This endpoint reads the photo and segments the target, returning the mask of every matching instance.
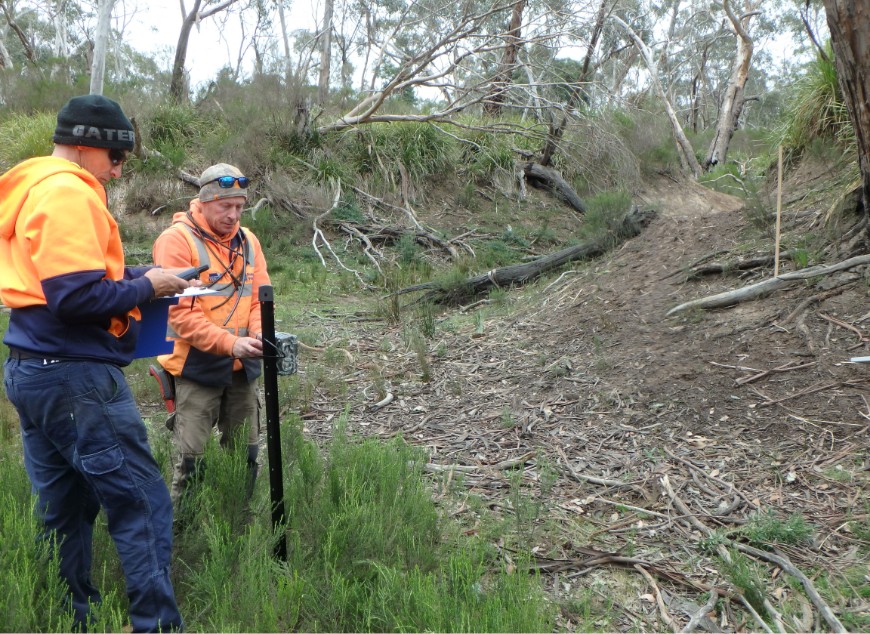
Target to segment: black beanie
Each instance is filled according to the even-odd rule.
[[[57,116],[57,125],[53,138],[55,144],[132,150],[136,141],[132,124],[123,112],[119,104],[112,100],[100,95],[87,95],[72,98],[62,107]]]

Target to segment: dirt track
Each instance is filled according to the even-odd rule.
[[[665,318],[666,311],[681,302],[745,285],[738,275],[709,276],[688,283],[682,270],[704,257],[726,251],[739,253],[749,239],[739,200],[695,186],[664,180],[640,193],[637,203],[657,208],[659,216],[646,231],[601,261],[581,266],[527,291],[508,316],[452,332],[439,331],[429,347],[432,380],[420,382],[420,362],[398,329],[384,331],[383,325],[336,324],[336,337],[347,337],[354,361],[345,378],[359,406],[352,409],[349,428],[355,433],[402,436],[429,449],[433,472],[462,476],[462,486],[498,511],[518,513],[509,498],[510,475],[521,468],[531,496],[546,498],[547,515],[528,522],[555,521],[546,533],[532,533],[554,593],[564,598],[595,581],[623,594],[605,627],[623,630],[670,630],[654,600],[658,586],[665,610],[681,628],[703,602],[702,587],[734,591],[717,558],[699,549],[699,522],[710,529],[735,530],[754,514],[771,511],[782,520],[797,512],[814,525],[813,546],[781,548],[799,569],[870,572],[863,555],[868,545],[849,532],[848,519],[867,520],[867,489],[870,482],[870,411],[867,400],[870,366],[846,363],[850,357],[868,355],[867,284],[860,271],[838,276],[844,290],[791,316],[797,306],[831,282],[803,283],[765,299],[727,309]],[[714,616],[721,630],[759,629],[735,598]],[[630,582],[614,580],[621,562],[590,555],[590,550],[626,554],[651,565],[652,583],[628,562]],[[305,415],[310,434],[327,438],[334,408],[326,399]],[[831,629],[805,609],[799,617],[784,616],[788,630]],[[794,599],[778,571],[768,565],[766,590],[771,598]],[[372,367],[382,374],[395,400],[377,411]],[[834,612],[870,620],[868,604],[839,602],[830,598]],[[472,527],[477,523],[474,507],[462,504],[450,511]],[[695,517],[688,520],[662,486],[666,480]],[[559,629],[577,628],[576,616],[566,612]],[[773,273],[768,268],[754,273],[753,282]],[[706,262],[724,261],[724,254]]]

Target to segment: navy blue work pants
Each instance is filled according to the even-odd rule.
[[[38,498],[37,508],[48,535],[54,532],[60,559],[60,572],[69,585],[76,618],[83,630],[86,626],[89,603],[100,602],[100,594],[91,581],[93,525],[101,505],[106,512],[109,532],[114,541],[125,573],[131,627],[136,632],[181,630],[183,626],[169,576],[172,541],[172,507],[168,490],[148,442],[146,429],[121,369],[111,364],[87,361],[56,361],[8,358],[4,366],[5,389],[20,417],[25,467]]]

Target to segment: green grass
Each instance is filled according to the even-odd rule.
[[[273,558],[278,537],[271,527],[267,478],[260,477],[249,505],[242,500],[238,490],[245,473],[245,452],[223,451],[212,441],[205,453],[206,468],[186,507],[187,519],[174,547],[173,576],[177,597],[189,631],[550,631],[554,614],[536,577],[508,570],[485,541],[464,536],[439,515],[421,469],[427,456],[398,439],[385,443],[347,437],[340,422],[332,440],[323,451],[303,437],[299,420],[291,416],[282,426],[288,561]],[[14,631],[68,631],[72,617],[63,607],[64,587],[57,577],[57,563],[37,536],[39,529],[31,515],[33,501],[21,463],[20,446],[6,441],[0,448],[4,468],[0,475],[0,529],[4,538],[0,556],[4,627]],[[101,513],[96,524],[94,578],[103,593],[104,603],[96,612],[92,631],[119,631],[125,622],[126,601],[120,565]],[[149,429],[158,462],[169,477],[168,433],[157,425]]]
[[[813,531],[813,526],[807,523],[802,515],[794,514],[783,520],[779,518],[772,512],[754,514],[740,532],[744,536],[752,543],[761,546],[775,543],[796,545],[810,541]]]
[[[13,442],[3,442],[0,446],[0,461],[4,466],[0,481],[0,534],[2,538],[0,553],[0,611],[3,615],[3,630],[8,631],[69,631],[73,622],[71,610],[63,604],[67,586],[59,579],[57,559],[52,556],[47,542],[34,539],[40,530],[33,514],[34,501],[30,494],[29,482],[24,471],[19,447]]]
[[[0,172],[4,172],[20,161],[34,157],[51,154],[53,147],[51,139],[56,123],[56,115],[52,113],[39,113],[34,115],[13,114],[0,122]]]
[[[793,152],[798,154],[810,148],[816,140],[821,139],[836,141],[842,149],[854,146],[855,138],[849,114],[844,103],[840,89],[833,55],[829,46],[827,59],[817,56],[813,62],[808,65],[806,74],[801,75],[793,87],[792,97],[774,134],[778,142]]]

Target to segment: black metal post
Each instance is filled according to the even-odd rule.
[[[270,493],[272,506],[272,522],[273,528],[280,531],[280,540],[276,546],[275,555],[283,561],[287,560],[287,547],[286,542],[282,459],[281,454],[277,362],[277,350],[275,330],[274,303],[274,292],[272,286],[260,286],[258,299],[261,307],[262,337],[264,346],[263,355],[263,379],[266,411],[267,451],[269,466]]]

